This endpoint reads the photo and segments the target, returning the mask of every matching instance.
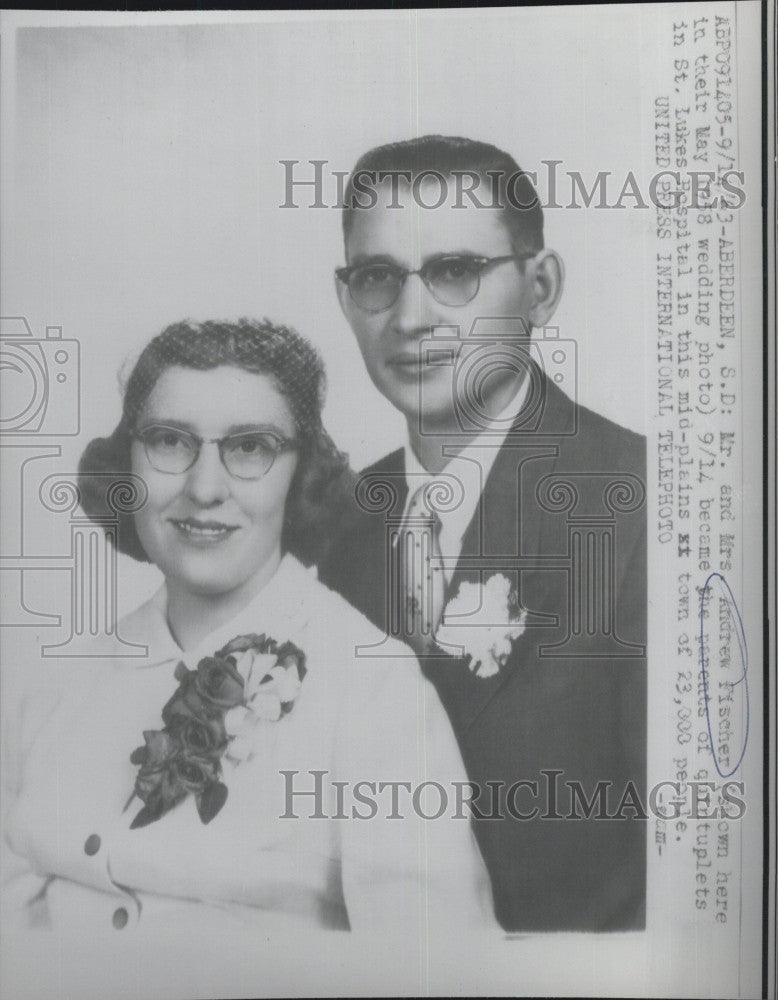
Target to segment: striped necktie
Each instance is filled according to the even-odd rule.
[[[434,486],[434,482],[421,485],[414,494],[408,509],[398,541],[400,547],[399,560],[402,592],[405,598],[404,637],[418,652],[430,649],[442,614],[445,598],[446,580],[440,548],[439,536],[441,524],[437,513],[430,509],[428,497]]]

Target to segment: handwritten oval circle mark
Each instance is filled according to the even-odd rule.
[[[749,736],[748,650],[741,616],[729,585],[721,574],[713,572],[708,577],[702,589],[700,599],[700,657],[706,722],[714,764],[720,777],[729,778],[737,771],[744,757]],[[718,708],[716,715],[719,723],[718,742],[714,738],[711,717],[711,678],[718,680],[716,700]],[[738,743],[734,722],[737,717],[744,718],[742,742]],[[736,761],[729,771],[723,770],[736,754]],[[713,639],[717,656],[711,656],[710,644]],[[714,624],[717,631],[715,636],[708,635]],[[717,610],[714,615],[714,597]],[[726,751],[731,743],[732,751]]]

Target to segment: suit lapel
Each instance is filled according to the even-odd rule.
[[[528,612],[529,628],[517,641],[506,665],[490,678],[480,678],[466,666],[464,660],[451,657],[426,658],[422,665],[427,676],[433,681],[449,713],[461,728],[469,728],[519,667],[538,657],[532,622],[542,623],[549,575],[531,567],[519,573],[516,564],[522,559],[532,560],[543,553],[550,515],[538,503],[533,488],[539,476],[533,466],[540,467],[544,475],[555,470],[559,457],[558,438],[549,437],[567,428],[573,418],[573,404],[556,388],[546,384],[545,404],[539,428],[531,434],[517,421],[495,459],[472,519],[464,535],[461,554],[446,595],[446,603],[456,596],[463,582],[484,583],[492,575],[503,572],[518,590],[521,607]],[[517,557],[511,568],[500,567],[499,557]]]
[[[496,557],[517,554],[522,540],[518,536],[518,527],[523,513],[516,483],[518,451],[504,444],[495,460],[473,517],[464,535],[461,553],[446,594],[446,603],[456,597],[463,583],[484,584],[490,576],[502,572],[511,579],[512,586],[521,586],[521,600],[524,607],[533,605],[532,588],[526,573],[518,580],[516,570],[493,565]],[[453,657],[427,658],[423,665],[426,673],[435,684],[447,710],[459,728],[467,729],[506,683],[521,659],[521,651],[527,648],[526,636],[518,641],[511,657],[498,673],[490,677],[478,677],[466,664],[464,659]],[[538,538],[540,529],[539,519],[532,517],[531,522],[525,522],[523,536]]]

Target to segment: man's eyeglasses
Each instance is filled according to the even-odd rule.
[[[157,471],[168,474],[180,474],[189,470],[197,461],[203,444],[217,443],[222,463],[230,475],[241,480],[258,480],[269,472],[279,454],[296,448],[300,444],[296,440],[282,437],[271,431],[253,431],[235,434],[220,438],[203,439],[194,434],[181,429],[164,425],[151,425],[132,433],[134,437],[142,443],[149,463]]]
[[[524,260],[536,256],[536,251],[489,258],[485,257],[458,255],[444,255],[430,260],[417,270],[410,270],[391,263],[380,262],[360,264],[337,269],[336,277],[347,286],[352,299],[361,309],[376,313],[391,308],[399,298],[403,285],[409,276],[417,274],[438,303],[447,306],[463,306],[475,298],[479,291],[482,273],[489,268],[513,260]]]

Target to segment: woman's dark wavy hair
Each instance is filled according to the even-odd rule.
[[[125,385],[122,418],[110,437],[93,439],[86,447],[79,464],[81,502],[87,516],[99,523],[105,516],[106,475],[116,477],[117,483],[130,472],[132,435],[138,415],[161,374],[172,365],[204,371],[226,364],[271,377],[290,408],[300,443],[298,461],[287,498],[282,547],[309,565],[323,558],[337,518],[353,495],[353,476],[346,456],[337,449],[322,425],[321,413],[325,394],[325,374],[322,360],[311,344],[292,329],[269,322],[241,319],[237,323],[184,321],[168,326],[144,348]],[[150,562],[139,540],[132,514],[119,515],[117,549],[140,561]]]

